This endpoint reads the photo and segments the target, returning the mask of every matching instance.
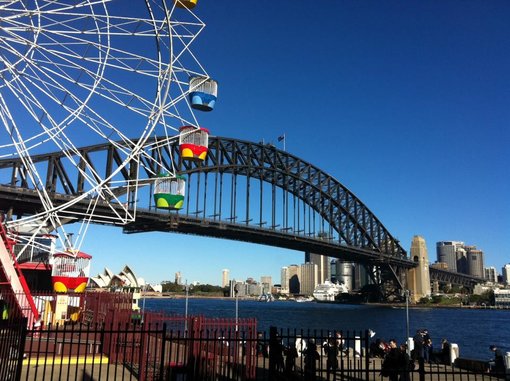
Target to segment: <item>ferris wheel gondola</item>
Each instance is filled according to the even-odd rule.
[[[217,81],[213,80],[214,79],[198,76],[190,78],[189,85],[190,89],[190,93],[189,95],[192,108],[203,111],[212,111],[215,105],[217,98],[218,90],[218,86]]]
[[[184,202],[186,181],[185,177],[180,175],[174,176],[168,174],[162,173],[155,179],[154,190],[154,201],[157,208],[164,209],[178,210],[182,208]]]
[[[204,161],[206,158],[208,150],[208,144],[209,130],[205,128],[196,128],[192,126],[183,126],[180,128],[179,141],[179,149],[181,158],[185,160],[198,161]]]

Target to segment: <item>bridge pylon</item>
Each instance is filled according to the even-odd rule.
[[[407,278],[408,282],[408,288],[410,291],[410,298],[411,302],[417,303],[421,298],[430,296],[431,292],[429,266],[429,261],[425,239],[420,236],[414,236],[412,240],[411,248],[410,252],[412,260],[418,264],[418,266],[409,269]]]

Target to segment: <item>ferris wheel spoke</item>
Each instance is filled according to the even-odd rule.
[[[25,223],[48,225],[60,232],[67,221],[84,221],[81,230],[85,232],[90,221],[126,223],[135,219],[138,188],[150,184],[149,179],[140,179],[139,169],[154,178],[159,170],[167,170],[170,175],[174,175],[172,152],[161,148],[178,138],[176,132],[183,125],[199,126],[189,102],[189,76],[209,76],[190,48],[206,25],[190,10],[176,10],[175,4],[166,4],[164,0],[131,0],[128,7],[120,2],[104,0],[19,0],[0,3],[0,117],[6,133],[0,135],[0,157],[20,157],[24,169],[18,174],[38,192],[43,210]],[[80,194],[60,204],[50,197],[45,182],[49,171],[31,158],[38,153],[60,151],[58,183],[53,185],[67,192],[75,191],[69,180],[75,176],[80,178]],[[114,168],[104,174],[86,151],[76,147],[107,142],[115,148]],[[164,137],[155,140],[149,138],[156,136]]]

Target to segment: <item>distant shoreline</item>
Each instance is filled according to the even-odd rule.
[[[425,309],[429,308],[450,309],[497,310],[503,310],[510,311],[510,308],[497,308],[493,306],[467,306],[458,304],[454,305],[426,304],[409,304],[409,309]],[[187,296],[180,294],[165,294],[152,292],[150,293],[142,293],[142,297],[153,299],[185,299]],[[405,303],[336,303],[339,304],[346,304],[361,305],[381,307],[402,309],[400,308],[406,308]],[[188,299],[222,299],[229,300],[234,298],[216,295],[189,295]],[[258,297],[243,297],[238,300],[249,300],[256,301]],[[295,302],[291,300],[284,300],[287,302]]]

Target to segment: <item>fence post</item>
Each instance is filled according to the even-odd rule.
[[[277,366],[276,362],[276,358],[275,354],[278,349],[277,327],[271,326],[269,330],[269,379],[274,379],[276,376],[276,370]]]
[[[21,326],[21,330],[19,338],[18,354],[18,358],[16,370],[16,376],[15,380],[19,380],[21,379],[21,375],[23,359],[25,347],[25,341],[27,334],[27,330],[28,330],[27,326],[28,322],[27,318],[22,318],[20,322]]]
[[[163,324],[161,335],[161,343],[162,341],[161,347],[160,368],[160,378],[159,376],[160,381],[164,381],[165,379],[165,369],[166,371],[165,363],[165,359],[166,339],[166,333],[167,325],[165,321]]]
[[[424,359],[421,355],[418,359],[419,367],[418,371],[419,373],[419,380],[421,381],[425,381],[425,374]]]
[[[369,330],[365,330],[364,340],[364,344],[365,352],[364,350],[365,360],[365,380],[368,381],[369,379],[369,373],[370,361],[369,357],[370,353],[369,332]]]

